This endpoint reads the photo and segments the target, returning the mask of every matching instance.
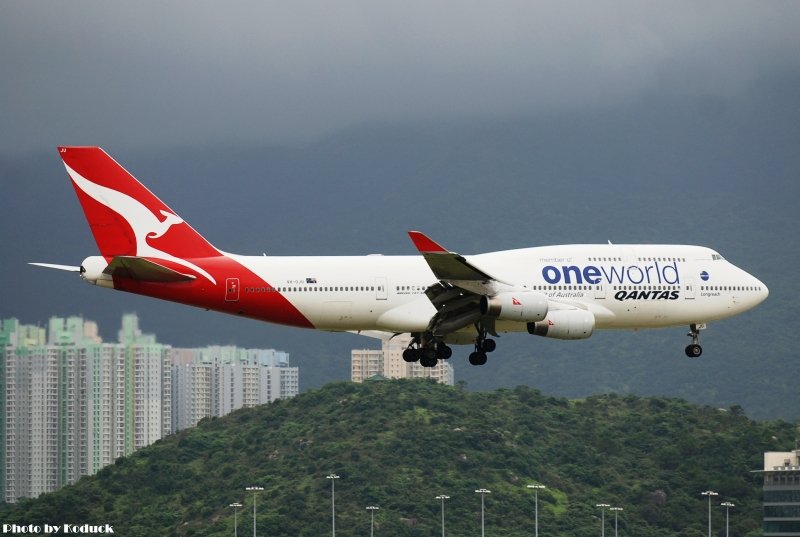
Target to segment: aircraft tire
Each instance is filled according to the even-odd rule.
[[[445,344],[442,343],[436,346],[436,358],[444,360],[449,359],[452,355],[452,349]]]
[[[691,344],[686,347],[685,352],[688,357],[693,358],[699,358],[702,354],[702,347],[698,344]]]
[[[496,348],[496,342],[492,339],[486,339],[482,342],[481,349],[484,353],[486,353],[493,352]]]
[[[408,363],[412,363],[416,362],[420,360],[420,352],[416,349],[409,348],[404,350],[402,356],[404,361]]]
[[[475,366],[484,365],[487,361],[487,357],[485,352],[480,352],[476,351],[469,355],[469,360],[470,364]]]
[[[422,356],[420,359],[420,365],[427,368],[431,368],[436,366],[438,362],[437,358],[436,358],[435,354],[431,355],[430,353],[423,351]]]

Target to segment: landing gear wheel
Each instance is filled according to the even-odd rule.
[[[484,365],[487,361],[487,357],[485,352],[475,351],[469,355],[469,361],[471,365],[475,366]]]
[[[436,366],[438,362],[435,354],[431,348],[430,353],[427,348],[422,354],[419,362],[422,367],[431,368]]]
[[[412,363],[416,362],[420,360],[421,354],[418,349],[408,348],[403,351],[402,357],[404,361],[408,363]]]
[[[688,357],[693,358],[697,358],[701,356],[702,352],[702,347],[698,344],[691,344],[686,347],[685,352]]]
[[[484,353],[488,353],[493,352],[496,348],[496,342],[492,339],[484,339],[481,345],[481,349]]]
[[[444,360],[449,359],[452,355],[452,349],[444,343],[439,343],[436,347],[436,358]]]

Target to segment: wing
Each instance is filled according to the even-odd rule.
[[[494,318],[484,316],[481,311],[481,303],[485,296],[493,296],[503,291],[514,291],[515,287],[488,274],[468,261],[464,256],[449,251],[419,231],[410,231],[409,236],[439,281],[424,292],[437,310],[427,329],[435,335],[443,335],[474,324],[480,321],[485,329],[491,334],[498,337],[494,327]]]
[[[410,231],[409,235],[419,251],[423,256],[436,277],[442,282],[446,282],[477,294],[486,295],[492,294],[498,291],[498,284],[509,285],[487,274],[467,261],[464,257],[454,252],[449,251],[419,231]]]

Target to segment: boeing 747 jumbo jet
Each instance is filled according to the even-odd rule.
[[[413,339],[403,358],[430,368],[453,354],[450,345],[473,345],[469,360],[472,365],[484,365],[500,333],[519,332],[564,340],[589,338],[595,329],[634,329],[688,325],[691,342],[684,350],[689,357],[700,357],[699,332],[707,322],[727,318],[751,309],[766,299],[769,290],[760,280],[728,262],[714,250],[699,246],[675,245],[568,245],[535,247],[462,256],[441,246],[419,231],[408,232],[420,255],[408,256],[286,257],[237,255],[218,250],[99,147],[59,147],[59,151],[101,254],[86,258],[79,267],[39,263],[35,265],[77,272],[91,284],[269,322],[328,331],[347,331],[386,339],[409,332]]]

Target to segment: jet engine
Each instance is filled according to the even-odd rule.
[[[503,320],[533,323],[544,319],[548,311],[548,298],[541,294],[529,291],[522,292],[504,292],[490,297],[486,296],[481,297],[480,310],[481,314]]]
[[[566,340],[583,339],[588,338],[592,335],[595,324],[595,320],[594,316],[591,312],[579,309],[573,310],[561,310],[551,311],[542,322],[529,322],[527,326],[529,334],[545,337]]]

